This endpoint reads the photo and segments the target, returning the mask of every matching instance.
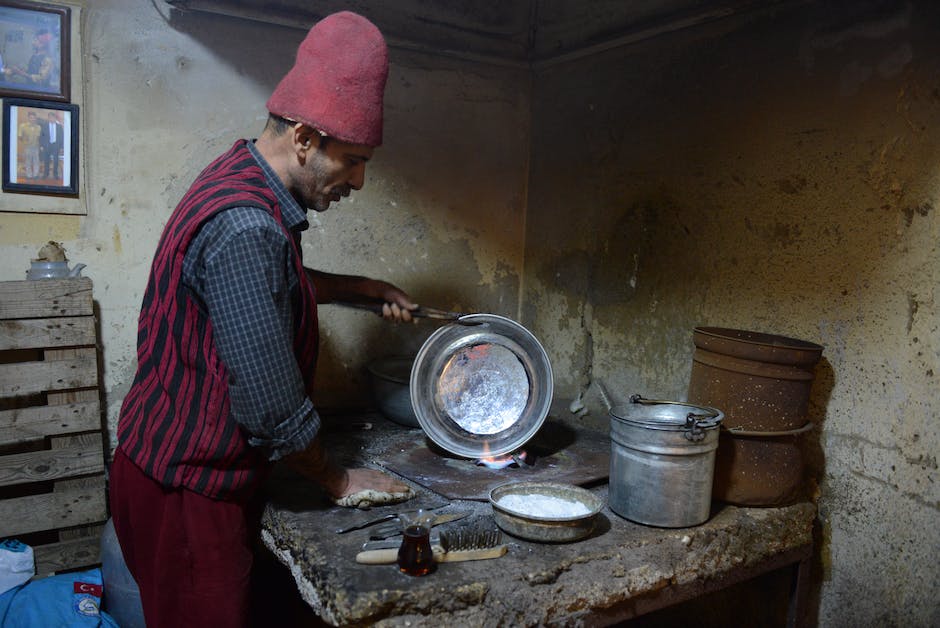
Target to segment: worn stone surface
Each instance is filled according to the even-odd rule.
[[[432,575],[416,579],[400,573],[395,565],[358,565],[353,558],[368,535],[367,529],[336,535],[335,529],[396,509],[392,507],[357,512],[330,506],[305,481],[292,475],[278,474],[272,484],[272,497],[264,517],[264,542],[292,571],[302,596],[326,622],[338,625],[438,625],[443,621],[466,625],[588,625],[631,612],[631,604],[673,585],[704,586],[711,581],[731,578],[736,571],[755,567],[766,560],[811,543],[815,506],[805,503],[774,509],[719,508],[702,526],[680,529],[663,529],[634,524],[605,508],[592,535],[582,541],[564,544],[539,544],[504,535],[510,551],[497,560],[441,564]],[[458,501],[442,509],[472,509],[467,526],[492,525],[491,508],[486,502]],[[414,484],[420,496],[402,509],[441,502],[440,498]],[[352,462],[370,463],[369,447],[356,448]],[[607,484],[591,488],[606,501]]]

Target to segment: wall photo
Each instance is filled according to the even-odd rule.
[[[27,192],[53,194],[77,194],[78,164],[78,105],[73,105],[29,100],[5,99],[3,105],[3,158],[2,191],[7,192]]]
[[[8,0],[0,0],[0,96],[39,98],[66,102],[70,100],[69,25],[70,9],[66,7]]]

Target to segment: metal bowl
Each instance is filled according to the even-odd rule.
[[[523,326],[507,318],[490,314],[470,314],[438,329],[427,339],[417,354],[410,378],[411,399],[419,424],[433,442],[449,452],[468,458],[495,456],[515,451],[535,435],[549,412],[553,391],[553,376],[548,356],[538,340]]]
[[[589,535],[594,529],[598,514],[604,506],[603,500],[592,492],[574,485],[545,482],[512,482],[495,487],[491,490],[489,498],[497,525],[511,535],[530,540],[541,542],[568,542],[581,539]],[[538,512],[537,504],[533,502],[531,512],[507,506],[505,498],[514,496],[525,498],[536,498],[541,497],[558,499],[577,503],[588,512],[578,515],[546,514],[545,510]]]
[[[417,428],[419,424],[412,405],[409,387],[409,380],[414,358],[406,356],[392,356],[376,360],[367,366],[370,376],[374,400],[383,416],[401,425]]]

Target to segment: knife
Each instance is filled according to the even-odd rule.
[[[393,512],[370,519],[363,522],[337,529],[335,533],[340,534],[344,534],[348,532],[365,528],[378,523],[395,519],[402,515],[406,515],[410,513],[418,512],[420,510],[428,511],[448,505],[449,501],[441,504],[405,511]]]
[[[378,540],[385,539],[402,534],[403,530],[400,521],[395,525],[389,522],[388,529],[376,529],[371,532],[369,538],[372,540]],[[462,519],[470,514],[470,510],[461,512],[447,513],[438,514],[431,520],[430,527],[432,527]]]

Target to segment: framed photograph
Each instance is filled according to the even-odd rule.
[[[0,98],[5,96],[44,99],[65,102],[70,101],[70,8],[18,0],[0,0]]]
[[[2,172],[2,191],[7,192],[18,192],[73,195],[78,193],[78,165],[79,111],[77,105],[20,99],[4,99],[3,103]]]

